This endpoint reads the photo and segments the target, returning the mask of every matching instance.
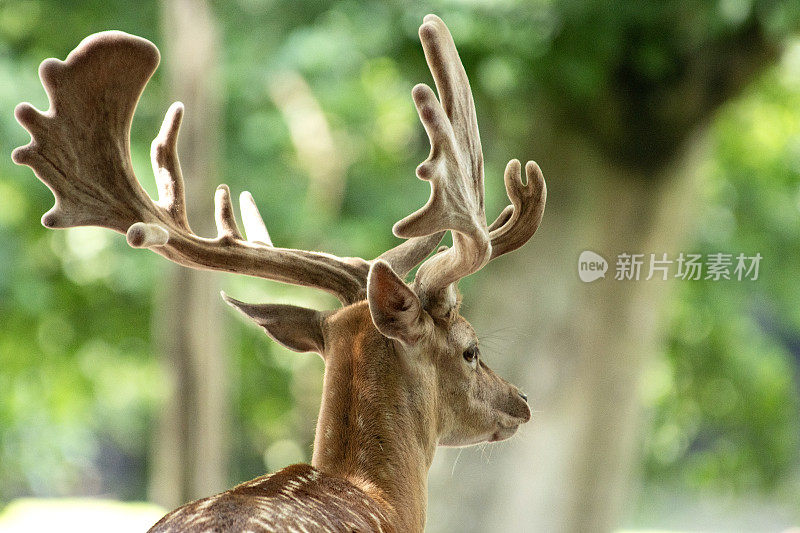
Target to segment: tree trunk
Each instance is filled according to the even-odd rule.
[[[161,298],[155,328],[170,381],[172,394],[159,425],[154,446],[150,488],[150,500],[171,508],[190,500],[221,491],[227,487],[227,421],[229,410],[222,310],[219,297],[219,279],[217,274],[171,266],[160,292]],[[179,151],[186,183],[186,191],[189,219],[198,234],[212,234],[213,222],[212,198],[217,180],[221,144],[220,123],[221,98],[218,83],[218,34],[214,17],[207,3],[202,0],[164,0],[162,7],[164,43],[162,50],[170,94],[184,102],[186,109],[179,140]]]
[[[467,318],[472,308],[479,337],[488,335],[484,350],[491,365],[529,394],[534,419],[510,443],[499,445],[503,450],[439,454],[431,475],[429,531],[612,532],[622,517],[638,458],[637,444],[642,422],[640,387],[644,373],[657,351],[657,314],[673,283],[654,280],[646,281],[649,255],[645,256],[641,281],[614,281],[616,256],[620,253],[666,253],[673,258],[691,212],[697,162],[704,144],[694,141],[683,154],[680,165],[663,169],[662,176],[642,176],[623,171],[613,164],[591,157],[577,142],[562,142],[557,146],[536,149],[548,182],[548,205],[541,229],[526,247],[480,272],[474,292],[465,295]],[[582,283],[577,274],[578,256],[586,249],[602,254],[610,265],[605,279]],[[592,174],[606,177],[602,180],[583,180]]]

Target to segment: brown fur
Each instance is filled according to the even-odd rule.
[[[427,503],[427,476],[437,445],[465,445],[511,437],[519,424],[529,421],[530,412],[518,389],[497,376],[481,361],[474,370],[462,358],[463,350],[477,341],[470,325],[453,309],[449,320],[435,319],[423,311],[421,341],[410,347],[382,335],[375,327],[367,301],[348,306],[327,317],[323,325],[326,364],[322,402],[317,425],[312,465],[294,465],[270,476],[258,478],[219,495],[187,504],[166,516],[151,531],[155,533],[171,531],[201,532],[206,531],[388,531],[419,532],[424,529]]]
[[[323,470],[372,487],[371,492],[390,503],[400,531],[419,531],[424,525],[427,491],[426,477],[436,446],[436,431],[435,402],[426,401],[422,392],[410,387],[422,372],[396,353],[395,342],[381,335],[372,323],[367,302],[361,302],[345,309],[331,317],[326,323],[325,336],[330,348],[326,355],[326,367],[323,397],[315,440],[313,464]],[[424,379],[431,390],[435,385],[431,371]]]

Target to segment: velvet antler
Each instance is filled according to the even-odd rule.
[[[431,257],[420,267],[415,281],[417,290],[429,302],[428,307],[440,305],[446,308],[449,303],[438,300],[453,300],[446,290],[460,279],[482,268],[488,261],[523,245],[535,232],[542,218],[546,197],[546,188],[543,176],[537,164],[529,161],[526,166],[527,184],[522,184],[520,163],[516,160],[509,161],[505,173],[506,192],[512,202],[491,225],[487,226],[484,207],[483,158],[474,104],[469,82],[449,30],[439,17],[428,14],[419,30],[420,39],[439,94],[438,101],[431,87],[424,84],[415,85],[412,95],[431,144],[430,156],[417,168],[417,177],[431,182],[431,197],[424,207],[395,224],[394,233],[401,237],[421,237],[450,229],[453,236],[453,247]]]
[[[130,158],[129,135],[134,111],[143,89],[159,63],[159,51],[150,41],[120,32],[103,32],[88,37],[63,61],[48,59],[40,66],[40,76],[50,101],[50,109],[44,114],[25,102],[15,109],[16,118],[32,135],[31,143],[15,150],[12,156],[16,163],[30,166],[55,195],[55,206],[41,218],[46,227],[101,226],[126,234],[130,246],[150,249],[177,263],[192,267],[245,274],[288,283],[319,288],[334,295],[346,304],[364,299],[370,262],[359,258],[342,258],[324,253],[274,247],[251,194],[244,192],[240,200],[243,221],[249,240],[245,240],[237,226],[229,190],[224,184],[215,193],[216,238],[199,237],[191,231],[186,215],[184,188],[176,146],[183,110],[182,103],[173,104],[168,111],[160,132],[152,144],[152,164],[160,198],[154,202],[142,188],[133,172]],[[401,275],[405,275],[434,249],[442,237],[441,232],[408,241],[381,255]]]

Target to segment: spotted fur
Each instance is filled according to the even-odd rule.
[[[308,533],[341,533],[370,532],[395,533],[388,514],[374,498],[348,480],[325,474],[308,464],[296,464],[269,475],[263,476],[239,485],[228,491],[189,503],[169,513],[150,529],[148,533],[207,533],[229,531]]]

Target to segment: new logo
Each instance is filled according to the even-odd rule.
[[[580,279],[584,282],[592,282],[600,278],[605,278],[605,274],[608,268],[608,263],[603,257],[596,253],[588,250],[582,252],[579,257],[578,264],[578,272]]]

